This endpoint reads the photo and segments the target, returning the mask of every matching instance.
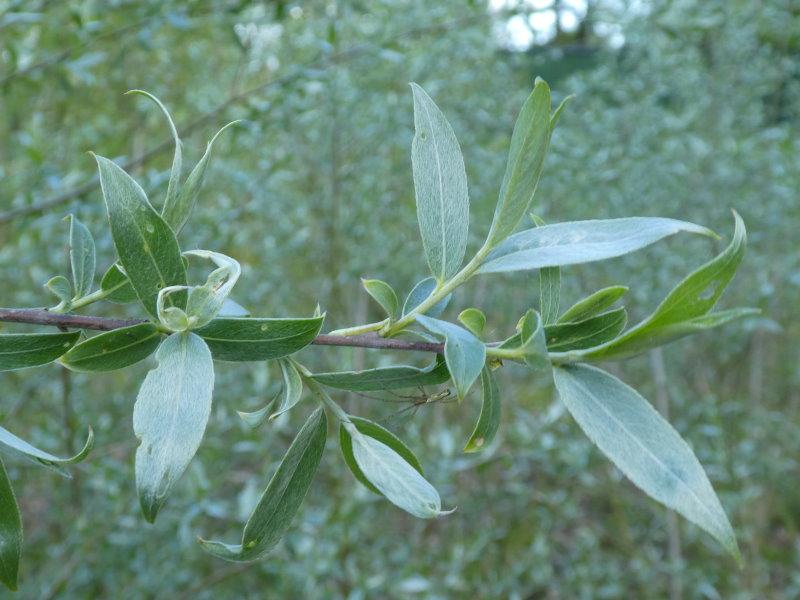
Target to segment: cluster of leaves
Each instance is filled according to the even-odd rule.
[[[494,372],[507,362],[519,364],[543,377],[552,374],[560,399],[590,439],[643,491],[709,532],[739,559],[736,537],[701,465],[677,432],[635,391],[610,374],[586,363],[624,358],[753,313],[750,308],[711,312],[742,260],[745,247],[745,226],[736,213],[732,241],[719,255],[680,281],[650,316],[626,331],[627,312],[614,306],[628,289],[619,285],[603,289],[560,312],[561,267],[622,256],[681,232],[717,237],[705,227],[672,219],[642,217],[547,224],[532,214],[533,227],[514,233],[529,215],[553,131],[565,104],[552,111],[549,86],[539,79],[517,118],[495,213],[485,242],[465,265],[470,208],[467,178],[459,142],[446,118],[423,88],[413,84],[415,134],[411,148],[419,228],[431,274],[414,285],[402,306],[391,284],[375,279],[362,279],[364,289],[386,313],[383,320],[330,332],[343,338],[364,334],[385,338],[401,336],[443,343],[441,355],[427,368],[400,365],[356,371],[314,373],[291,356],[314,341],[325,320],[319,309],[306,318],[255,318],[228,297],[242,272],[236,259],[208,250],[182,251],[177,239],[196,202],[211,154],[213,138],[201,160],[182,183],[182,144],[168,111],[153,95],[137,91],[154,101],[166,116],[176,147],[164,204],[159,214],[134,179],[109,159],[95,156],[118,260],[103,275],[99,289],[92,292],[96,263],[94,242],[87,228],[71,216],[70,253],[72,280],[58,275],[46,284],[59,300],[52,312],[76,310],[97,301],[140,302],[149,320],[85,338],[81,332],[0,335],[0,370],[37,366],[57,360],[67,368],[86,373],[127,368],[154,353],[157,364],[143,381],[133,411],[134,434],[141,441],[136,453],[136,483],[143,515],[152,523],[201,443],[211,411],[215,361],[277,361],[284,381],[280,394],[259,411],[239,414],[253,428],[297,406],[306,388],[319,403],[295,437],[246,524],[239,544],[201,540],[202,547],[215,556],[232,561],[250,561],[265,555],[284,535],[311,485],[326,445],[329,413],[338,421],[341,452],[353,475],[368,488],[418,518],[432,518],[448,513],[413,452],[394,434],[373,421],[349,414],[332,399],[327,389],[369,392],[451,383],[460,402],[480,377],[483,408],[464,452],[478,452],[494,439],[500,422],[501,396]],[[462,310],[456,323],[440,319],[455,290],[479,274],[540,270],[540,310],[532,308],[520,317],[516,332],[500,342],[483,340],[488,317],[475,307]],[[2,582],[15,588],[22,538],[21,519],[5,470],[0,468],[0,561]],[[57,469],[85,458],[92,446],[91,430],[85,448],[73,458],[60,459],[35,448],[0,427],[0,446]],[[204,283],[190,284],[186,269],[190,258],[210,260],[215,266]]]

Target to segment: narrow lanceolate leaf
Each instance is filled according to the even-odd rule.
[[[555,384],[561,399],[586,434],[615,465],[637,486],[654,499],[679,513],[712,535],[739,561],[740,557],[734,532],[716,495],[702,467],[691,449],[671,426],[652,406],[633,389],[604,371],[585,365],[572,365],[554,369]]]
[[[180,477],[200,445],[210,413],[214,380],[213,362],[208,348],[200,337],[189,332],[171,335],[161,344],[155,355],[159,365],[148,373],[139,391],[133,413],[134,432],[140,443],[136,453],[136,481],[142,510],[148,522],[153,522],[176,480]]]
[[[393,504],[419,518],[433,518],[448,512],[441,509],[441,500],[437,491],[407,460],[391,447],[381,441],[363,433],[354,424],[346,423],[352,444],[352,453],[356,464],[366,479]]]
[[[70,215],[70,237],[69,250],[73,284],[75,299],[79,298],[91,292],[96,268],[96,254],[93,236],[83,223],[78,220],[74,215]]]
[[[164,219],[176,234],[180,232],[191,214],[204,181],[206,171],[210,161],[213,144],[221,133],[239,121],[233,121],[220,129],[207,145],[204,155],[190,173],[173,202],[165,203],[162,213]]]
[[[236,411],[239,416],[249,427],[254,428],[258,427],[268,419],[277,398],[274,398],[264,406],[252,412],[242,411]]]
[[[741,218],[735,213],[736,226],[732,240],[722,253],[689,275],[673,289],[650,316],[617,338],[593,348],[568,352],[554,358],[559,361],[616,359],[634,355],[688,335],[716,327],[732,320],[759,313],[756,309],[742,308],[714,313],[710,312],[733,277],[744,255],[746,243],[746,231]]]
[[[238,562],[255,560],[270,551],[286,532],[305,497],[321,460],[327,437],[327,419],[323,410],[319,408],[311,415],[293,441],[244,528],[241,544],[227,544],[223,542],[200,540],[202,547],[211,554],[224,559]]]
[[[301,398],[303,389],[303,385],[301,377],[297,369],[291,359],[279,359],[278,362],[281,372],[283,384],[283,388],[281,394],[278,399],[278,404],[270,419],[274,419],[292,408],[298,403]]]
[[[76,343],[80,336],[80,332],[67,332],[63,333],[33,334],[0,334],[0,371],[11,370],[43,365],[51,362],[63,355]]]
[[[482,406],[478,421],[465,447],[464,452],[477,452],[492,442],[499,427],[501,416],[501,405],[498,386],[490,368],[486,365],[481,373],[482,395]]]
[[[23,539],[21,518],[15,495],[2,460],[0,460],[0,581],[8,588],[13,591],[17,590],[18,584],[18,569],[21,553]]]
[[[437,286],[436,278],[429,277],[418,282],[409,294],[404,303],[403,307],[402,314],[406,315],[419,305],[433,293]],[[427,316],[434,318],[438,318],[444,312],[452,297],[452,293],[448,295],[426,311]]]
[[[106,294],[105,299],[112,302],[119,303],[128,303],[137,300],[138,298],[127,276],[116,262],[105,273],[101,281],[101,290]]]
[[[444,354],[446,363],[459,399],[463,399],[470,388],[479,375],[485,363],[486,349],[482,341],[466,330],[454,324],[418,314],[417,321],[431,333],[444,338],[445,342]]]
[[[549,86],[542,80],[537,79],[532,92],[523,106],[514,127],[509,152],[508,161],[493,220],[486,244],[489,247],[494,247],[510,235],[530,208],[541,174],[551,135],[551,99]]]
[[[405,445],[400,439],[391,432],[378,424],[359,417],[349,416],[351,423],[360,433],[370,437],[384,444],[393,450],[419,473],[424,476],[422,467],[412,450]],[[340,447],[345,461],[356,479],[376,494],[382,495],[380,491],[368,480],[354,458],[352,437],[343,423],[339,431]]]
[[[317,382],[327,386],[339,389],[355,391],[379,391],[441,384],[449,380],[450,376],[442,356],[438,355],[436,362],[424,368],[402,365],[355,371],[316,373],[310,376]]]
[[[160,343],[162,335],[152,323],[143,323],[99,334],[74,346],[59,359],[62,364],[72,370],[82,372],[100,372],[121,369],[134,364],[144,359],[154,352]]]
[[[619,308],[581,321],[549,325],[544,328],[547,342],[547,347],[550,352],[560,352],[594,347],[614,339],[621,333],[627,322],[627,311],[623,308]]]
[[[611,286],[597,291],[577,302],[563,313],[558,319],[558,323],[576,322],[584,320],[597,314],[609,308],[627,292],[629,288],[625,286]]]
[[[632,217],[618,219],[578,221],[553,224],[522,231],[513,235],[491,251],[477,272],[484,273],[509,272],[586,263],[618,257],[641,249],[666,237],[681,232],[686,232],[714,236],[713,232],[701,226],[682,221],[663,218]]]
[[[72,457],[61,458],[39,449],[13,434],[4,428],[0,426],[0,450],[7,451],[22,455],[34,461],[46,466],[58,468],[78,463],[85,459],[93,447],[94,435],[90,427],[86,441],[82,450]]]
[[[420,86],[413,84],[415,134],[412,144],[412,165],[419,225],[427,261],[434,277],[441,282],[453,276],[461,265],[466,248],[469,219],[469,200],[466,174],[461,150],[452,127],[431,98]]]
[[[209,347],[215,360],[230,361],[260,361],[283,357],[294,353],[311,343],[320,331],[325,315],[317,317],[292,319],[288,318],[267,319],[249,318],[217,318],[195,332],[205,340]]]
[[[482,337],[486,322],[486,318],[483,312],[476,308],[467,308],[459,314],[458,319],[463,325],[477,337]]]
[[[560,305],[561,271],[560,267],[546,267],[539,270],[539,286],[540,314],[544,325],[548,325],[557,321]],[[544,220],[535,215],[531,215],[536,226],[540,227],[546,224]],[[564,104],[563,101],[553,118],[557,120],[558,116]]]
[[[165,116],[175,143],[175,151],[164,206],[172,205],[176,202],[180,186],[180,179],[182,167],[182,144],[172,118],[169,112],[159,99],[148,92],[136,89],[128,91],[127,94],[137,94],[142,95],[153,101]]]
[[[391,286],[383,281],[375,279],[366,279],[362,278],[361,281],[363,286],[369,295],[382,307],[386,314],[391,320],[395,319],[399,308],[399,303],[395,292]]]
[[[108,212],[112,236],[121,264],[139,298],[147,311],[153,318],[158,318],[156,305],[158,293],[164,287],[186,285],[186,271],[175,236],[169,226],[151,206],[144,191],[125,171],[108,159],[96,155],[100,176],[100,181]],[[185,295],[174,294],[171,299],[176,306],[183,307],[185,303]]]

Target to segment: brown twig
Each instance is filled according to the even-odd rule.
[[[104,331],[109,331],[142,323],[147,321],[140,319],[125,319],[53,313],[42,309],[0,308],[0,321],[54,326],[61,328],[71,328]],[[315,345],[369,348],[391,350],[418,351],[439,353],[443,352],[443,343],[419,342],[383,338],[375,334],[368,334],[353,336],[345,336],[320,334],[311,343]]]

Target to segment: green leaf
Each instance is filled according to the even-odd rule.
[[[78,463],[85,459],[93,448],[94,438],[93,430],[89,428],[87,439],[82,450],[72,457],[65,458],[61,458],[39,449],[13,434],[4,428],[0,426],[0,449],[12,451],[14,453],[20,454],[44,466],[59,468]]]
[[[599,313],[610,307],[626,293],[630,289],[625,286],[611,286],[597,291],[577,302],[563,313],[557,322],[561,323],[582,321]]]
[[[364,288],[371,297],[383,308],[390,320],[394,320],[398,312],[399,304],[396,294],[392,287],[385,282],[377,279],[366,279],[362,278],[361,281]]]
[[[615,338],[621,333],[627,322],[627,311],[622,307],[581,321],[549,325],[545,327],[545,332],[548,350],[552,352],[560,352],[597,346]]]
[[[125,171],[108,159],[96,155],[99,170],[101,186],[107,207],[112,236],[121,264],[139,298],[147,311],[153,318],[158,318],[156,304],[159,291],[167,286],[186,285],[186,272],[175,236],[169,226],[156,212],[148,201],[145,192]],[[185,306],[185,298],[175,294],[172,299],[177,307]]]
[[[317,317],[307,318],[218,318],[194,332],[205,340],[209,347],[215,360],[230,361],[257,361],[268,360],[290,355],[311,343],[320,331],[325,315]]]
[[[412,144],[412,162],[418,221],[427,261],[434,277],[441,282],[450,278],[458,271],[465,254],[469,222],[469,204],[467,179],[461,150],[452,127],[435,103],[421,87],[412,83],[414,106],[415,135]]]
[[[458,320],[479,339],[482,335],[486,322],[486,318],[483,312],[476,308],[467,308],[458,315]]]
[[[549,325],[557,320],[560,307],[561,272],[560,267],[546,267],[539,270],[539,279],[540,313],[544,325]],[[531,217],[537,227],[545,226],[545,221],[536,215],[531,215]],[[565,102],[562,102],[553,118],[556,120]]]
[[[303,389],[303,384],[300,374],[291,359],[280,359],[277,361],[280,368],[282,377],[283,385],[282,393],[279,397],[279,402],[274,413],[270,417],[271,420],[276,418],[291,409],[298,403],[301,398]]]
[[[351,422],[359,432],[384,444],[390,448],[422,475],[424,475],[422,467],[412,450],[405,445],[400,439],[391,432],[376,423],[360,417],[349,416]],[[353,453],[352,438],[345,425],[341,424],[339,431],[340,447],[346,463],[357,480],[376,494],[383,495],[367,478],[357,463]]]
[[[229,561],[240,562],[255,560],[270,551],[284,535],[303,501],[312,482],[324,451],[327,434],[327,419],[323,410],[319,407],[308,419],[279,464],[278,468],[245,525],[241,543],[236,545],[200,539],[201,546],[212,555]]]
[[[2,460],[0,460],[0,580],[9,590],[16,591],[18,586],[18,571],[23,539],[21,518],[15,495]]]
[[[445,360],[459,399],[463,399],[469,389],[480,374],[485,362],[486,349],[482,341],[466,330],[454,324],[418,314],[417,321],[430,332],[445,339],[445,346],[444,350]]]
[[[490,368],[486,365],[481,372],[482,396],[482,406],[478,421],[467,443],[464,448],[464,452],[470,453],[479,451],[492,442],[499,427],[501,416],[501,405],[498,386]]]
[[[668,236],[681,232],[688,232],[715,237],[709,229],[694,224],[667,218],[631,217],[618,219],[577,221],[552,224],[522,231],[513,235],[491,251],[479,269],[479,273],[509,272],[586,263],[614,258],[639,250]]]
[[[277,398],[277,396],[261,408],[251,412],[241,411],[237,411],[237,413],[242,420],[251,428],[256,428],[266,421],[271,413],[272,408]]]
[[[551,120],[550,116],[551,102],[550,89],[544,81],[537,78],[532,92],[523,106],[515,124],[511,140],[507,165],[491,227],[486,243],[487,247],[494,247],[512,233],[523,217],[529,211],[541,175],[551,133]]]
[[[430,296],[437,287],[436,278],[429,277],[422,280],[416,284],[409,294],[404,303],[402,314],[405,315],[410,312]],[[444,311],[452,298],[452,294],[449,294],[432,307],[425,312],[429,317],[438,318]]]
[[[112,302],[119,303],[127,303],[135,301],[138,297],[127,276],[123,271],[118,263],[111,265],[104,275],[101,281],[101,290],[106,294],[105,299]]]
[[[70,306],[73,296],[71,283],[64,277],[59,275],[52,278],[46,282],[45,287],[56,296],[59,300],[58,308],[64,309],[66,310]]]
[[[631,356],[691,334],[715,327],[732,320],[759,313],[756,309],[743,308],[709,314],[734,275],[744,255],[746,243],[746,233],[744,224],[738,214],[734,213],[735,219],[735,231],[730,243],[722,253],[689,275],[672,290],[651,315],[615,339],[593,348],[569,352],[555,358],[559,361],[617,359]]]
[[[170,335],[159,347],[155,355],[159,365],[148,373],[139,391],[133,413],[134,433],[141,442],[136,453],[136,482],[143,514],[152,523],[176,480],[180,477],[195,454],[201,442],[210,413],[214,380],[213,362],[208,348],[201,338],[189,332]]]
[[[362,432],[352,423],[342,423],[348,430],[351,440],[352,454],[356,464],[365,478],[391,502],[400,508],[419,518],[433,518],[448,512],[441,510],[441,499],[435,488],[402,456],[390,446]]]
[[[0,334],[0,371],[12,370],[43,365],[51,362],[63,355],[76,343],[80,336],[80,332],[67,332],[63,333],[31,334]]]
[[[319,383],[334,388],[355,391],[379,391],[441,384],[449,380],[450,376],[442,356],[438,354],[436,362],[422,369],[410,366],[394,366],[355,371],[321,373],[311,374],[312,378]]]
[[[220,129],[210,141],[203,156],[191,172],[173,202],[166,202],[162,212],[162,216],[176,234],[180,232],[191,214],[204,181],[206,170],[210,161],[213,144],[222,132],[240,121],[233,121]]]
[[[616,466],[638,487],[654,499],[679,513],[715,537],[737,560],[741,560],[734,533],[722,507],[702,467],[691,449],[665,419],[637,392],[616,378],[599,369],[585,365],[572,365],[554,369],[555,384],[561,399],[585,433]]]
[[[121,369],[139,362],[147,357],[155,351],[161,340],[161,334],[152,323],[142,323],[99,334],[74,346],[60,358],[60,362],[71,370],[81,372],[100,372]]]
[[[241,272],[240,264],[234,259],[222,254],[205,250],[186,251],[183,256],[194,256],[212,260],[219,267],[210,273],[205,284],[201,286],[169,286],[159,291],[157,302],[157,310],[160,322],[169,329],[175,332],[199,328],[209,323],[221,310],[228,295],[238,280]],[[174,306],[165,308],[166,301],[170,294],[183,292],[188,290],[188,297],[185,310]]]
[[[169,206],[175,203],[179,192],[181,171],[182,167],[182,144],[172,118],[169,112],[159,99],[150,93],[143,90],[134,89],[125,93],[142,95],[153,101],[159,108],[164,115],[168,122],[169,127],[175,142],[175,151],[164,206],[164,211]]]
[[[545,334],[540,315],[535,310],[531,309],[521,318],[518,327],[518,333],[503,342],[499,347],[501,349],[514,351],[516,357],[520,358],[530,367],[535,370],[545,369],[550,366]]]
[[[74,299],[78,299],[91,292],[96,268],[96,253],[94,240],[92,235],[82,222],[73,215],[69,215],[70,221],[70,235],[69,250],[74,292]]]

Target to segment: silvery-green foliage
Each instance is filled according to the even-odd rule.
[[[172,334],[161,344],[156,352],[157,367],[148,373],[139,391],[133,413],[134,432],[140,443],[136,453],[136,481],[142,510],[147,521],[153,522],[176,480],[181,476],[196,452],[203,437],[210,412],[214,382],[214,371],[211,353],[202,338],[190,332]]]
[[[23,539],[21,518],[15,495],[2,460],[0,460],[0,541],[0,581],[8,588],[13,591],[17,589],[18,571]]]
[[[80,298],[91,291],[95,274],[96,264],[96,253],[94,239],[88,228],[73,215],[70,215],[69,251],[75,300]]]

